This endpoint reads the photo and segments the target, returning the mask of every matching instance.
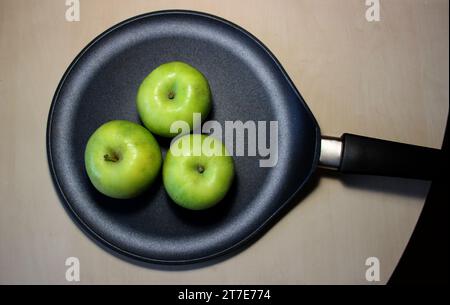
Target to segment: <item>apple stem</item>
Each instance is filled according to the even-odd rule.
[[[113,162],[117,162],[119,159],[117,155],[113,154],[111,155],[113,156],[111,156],[107,154],[104,155],[104,160],[106,161]]]
[[[169,100],[170,99],[173,99],[175,97],[175,93],[171,91],[170,91],[168,95]]]
[[[203,173],[205,169],[204,168],[203,166],[199,165],[197,166],[197,170],[201,175]]]

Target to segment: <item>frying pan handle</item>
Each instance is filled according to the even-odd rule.
[[[401,177],[426,180],[430,180],[437,176],[439,170],[442,166],[443,158],[441,150],[430,148],[395,142],[345,133],[339,138],[322,137],[321,146],[320,166],[335,169],[343,173],[376,175]]]

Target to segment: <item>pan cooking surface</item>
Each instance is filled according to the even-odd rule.
[[[85,48],[67,70],[56,92],[49,115],[47,141],[50,168],[57,191],[69,213],[85,233],[115,253],[146,262],[171,263],[187,263],[204,260],[227,252],[256,236],[282,208],[307,179],[316,167],[319,130],[313,117],[278,63],[256,39],[235,25],[213,16],[185,11],[166,11],[147,14],[130,19],[106,31]],[[160,64],[174,60],[183,61],[199,69],[209,81],[213,98],[213,109],[207,120],[217,120],[223,125],[225,121],[278,121],[278,164],[271,168],[259,168],[260,157],[234,156],[236,178],[228,196],[214,208],[201,212],[182,209],[172,202],[165,192],[160,177],[148,191],[138,198],[127,200],[114,200],[102,195],[91,185],[84,168],[84,149],[90,135],[102,124],[109,120],[122,119],[140,123],[135,104],[135,99],[138,87],[144,77]],[[171,142],[158,137],[164,156]]]

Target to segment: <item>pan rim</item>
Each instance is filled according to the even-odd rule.
[[[162,10],[145,13],[131,17],[116,24],[104,31],[89,42],[77,55],[65,71],[54,93],[47,118],[46,139],[47,158],[51,176],[54,185],[66,211],[84,234],[108,252],[122,258],[122,256],[135,262],[152,263],[166,265],[184,265],[198,263],[210,260],[230,253],[261,236],[264,232],[274,224],[276,217],[280,214],[299,192],[310,179],[316,168],[318,163],[320,150],[320,139],[321,135],[320,128],[313,114],[281,64],[275,56],[260,40],[243,28],[223,18],[207,13],[191,10],[172,9],[168,10]],[[163,15],[172,15],[170,14],[191,15],[211,19],[220,22],[237,30],[245,35],[259,46],[271,59],[282,73],[289,85],[293,90],[304,107],[315,126],[316,140],[313,163],[303,182],[299,184],[299,187],[264,221],[254,230],[254,231],[225,249],[201,257],[186,259],[162,259],[143,256],[124,249],[115,245],[104,238],[92,228],[76,213],[61,186],[54,165],[52,154],[52,143],[51,139],[52,135],[53,116],[60,92],[68,76],[81,58],[98,42],[111,33],[130,23],[146,18]]]

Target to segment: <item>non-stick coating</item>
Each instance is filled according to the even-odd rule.
[[[86,47],[68,68],[55,94],[49,116],[47,140],[50,169],[58,192],[70,215],[88,235],[116,253],[146,262],[173,263],[190,263],[204,260],[226,253],[258,235],[283,208],[309,177],[317,165],[320,132],[315,120],[297,91],[276,59],[258,40],[242,29],[220,18],[201,13],[182,11],[162,11],[139,16],[123,22],[106,31]],[[235,157],[236,179],[227,197],[214,208],[201,212],[188,211],[177,206],[167,196],[160,179],[143,195],[136,199],[123,201],[107,198],[95,190],[88,179],[84,166],[84,149],[89,136],[102,124],[110,120],[121,119],[140,122],[135,104],[137,89],[144,77],[160,64],[175,60],[187,62],[200,70],[210,82],[213,99],[213,111],[207,120],[216,120],[222,123],[227,120],[279,121],[278,164],[272,168],[259,168],[259,157]],[[165,155],[170,141],[158,138]]]

